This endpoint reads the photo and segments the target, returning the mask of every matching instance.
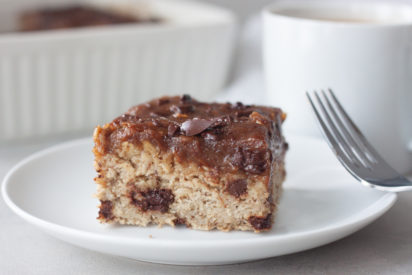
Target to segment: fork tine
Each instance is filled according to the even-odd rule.
[[[353,152],[352,150],[346,141],[342,136],[342,135],[336,126],[329,113],[317,92],[314,92],[315,97],[317,100],[318,104],[320,107],[330,129],[331,133],[335,136],[338,146],[342,147],[342,151],[344,151],[346,155],[351,162],[358,167],[361,165],[363,165],[358,158]]]
[[[338,129],[342,136],[346,141],[348,143],[351,150],[357,157],[358,160],[366,167],[370,168],[371,166],[375,161],[372,162],[368,157],[368,156],[365,152],[354,139],[350,131],[347,127],[343,122],[340,116],[335,109],[336,109],[332,104],[332,103],[327,95],[324,90],[321,90],[324,100],[325,100],[331,115],[333,119],[337,125],[337,129]]]
[[[390,166],[376,151],[369,143],[361,132],[350,118],[337,99],[332,90],[328,89],[333,102],[333,104],[324,91],[321,92],[326,102],[325,105],[315,90],[312,95],[306,92],[306,95],[309,101],[326,140],[338,159],[347,171],[358,180],[365,185],[385,191],[399,192],[400,191],[412,190],[412,183]],[[347,142],[351,138],[345,139],[341,136],[345,128],[352,138],[356,141],[358,146],[363,145],[376,162],[371,166],[358,165],[355,161],[361,161],[352,155],[356,152],[351,151],[352,147]],[[338,121],[342,121],[341,125]],[[338,129],[343,125],[343,128]]]
[[[329,129],[326,125],[316,106],[313,101],[309,92],[306,92],[306,95],[310,103],[315,114],[324,134],[324,135],[330,146],[334,151],[339,160],[343,163],[349,163],[351,162],[349,158],[345,152],[344,152],[339,144]]]
[[[380,156],[380,155],[374,148],[367,140],[366,138],[347,113],[344,109],[331,89],[327,89],[340,113],[348,125],[353,129],[354,133],[353,137],[358,139],[366,150],[368,151],[368,154],[366,154],[369,158],[369,160],[376,163],[378,158],[380,161],[384,159]]]
[[[316,116],[323,134],[331,149],[334,151],[335,155],[339,161],[350,174],[361,182],[362,178],[358,175],[360,171],[359,172],[360,166],[356,163],[354,163],[343,149],[341,145],[326,124],[323,118],[319,112],[318,109],[314,103],[314,101],[309,93],[310,92],[306,92],[307,97],[311,105],[315,115]],[[313,93],[317,96],[316,92]]]
[[[361,132],[346,112],[336,97],[331,89],[329,89],[329,93],[331,96],[336,106],[339,110],[340,115],[344,118],[344,124],[349,125],[352,129],[351,133],[353,137],[359,141],[363,146],[365,151],[365,155],[374,163],[370,166],[365,169],[358,169],[361,167],[357,167],[351,171],[350,167],[346,167],[348,171],[352,173],[355,177],[360,178],[367,182],[375,181],[372,179],[378,177],[382,178],[395,177],[400,177],[399,173],[394,169],[387,163],[367,140],[365,136]]]

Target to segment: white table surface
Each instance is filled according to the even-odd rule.
[[[98,253],[79,248],[48,236],[24,221],[9,210],[4,201],[0,199],[0,274],[127,274],[131,273],[138,274],[272,274],[276,273],[283,274],[412,274],[412,192],[399,194],[399,199],[391,210],[378,220],[360,231],[344,239],[322,247],[299,253],[249,263],[221,266],[174,266],[145,263]],[[26,156],[36,151],[77,136],[73,136],[65,138],[57,138],[50,140],[27,143],[0,145],[0,178],[3,178],[6,173],[13,165]]]

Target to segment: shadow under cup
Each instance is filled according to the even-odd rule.
[[[263,10],[264,33],[263,38],[264,64],[266,87],[269,103],[282,108],[289,115],[285,125],[285,131],[305,135],[319,136],[320,132],[305,95],[306,91],[318,90],[332,88],[347,111],[366,136],[388,162],[401,173],[409,172],[412,167],[412,159],[410,151],[412,136],[412,64],[412,6],[404,4],[376,3],[337,3],[313,1],[299,2],[277,2]]]

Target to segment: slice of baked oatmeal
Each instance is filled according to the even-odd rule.
[[[164,97],[133,107],[127,112],[110,123],[95,129],[94,140],[95,167],[98,173],[95,180],[98,185],[97,196],[101,202],[98,220],[104,223],[115,223],[145,226],[150,224],[171,225],[183,224],[190,228],[204,230],[216,229],[225,231],[234,230],[251,230],[258,232],[270,229],[273,222],[282,183],[285,177],[284,159],[287,146],[281,131],[281,127],[286,115],[278,108],[237,104],[201,103],[185,95],[180,97]]]

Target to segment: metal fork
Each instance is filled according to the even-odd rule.
[[[412,190],[412,182],[400,174],[384,160],[367,140],[346,112],[331,89],[326,92],[322,90],[320,94],[315,91],[313,93],[305,92],[312,107],[323,134],[329,145],[342,165],[358,180],[365,185],[384,191],[396,192]]]

